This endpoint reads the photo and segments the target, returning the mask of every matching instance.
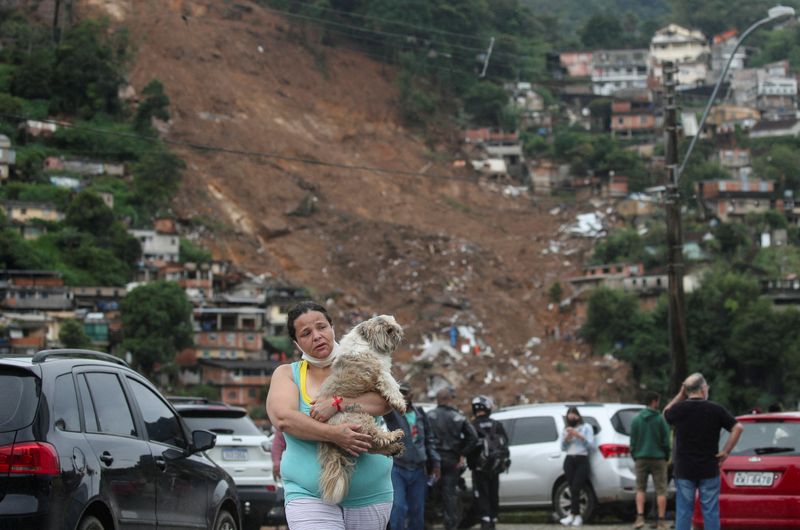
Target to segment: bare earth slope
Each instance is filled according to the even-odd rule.
[[[578,273],[588,242],[568,241],[574,255],[543,254],[561,225],[574,217],[575,209],[550,214],[554,202],[526,196],[505,197],[499,185],[479,182],[473,175],[455,173],[446,162],[458,147],[444,142],[433,150],[414,132],[403,128],[399,119],[393,69],[345,46],[322,47],[311,37],[304,39],[300,27],[247,1],[175,0],[84,0],[85,14],[101,8],[130,29],[137,53],[130,80],[138,91],[154,77],[162,81],[171,100],[172,123],[167,139],[332,163],[426,172],[437,177],[402,176],[328,167],[269,157],[254,157],[182,148],[176,149],[189,165],[173,209],[181,219],[201,219],[214,231],[205,231],[203,241],[215,254],[255,273],[266,273],[310,288],[320,300],[332,298],[342,327],[373,313],[392,313],[406,327],[408,338],[400,355],[401,370],[422,383],[425,375],[439,373],[461,387],[463,393],[490,392],[504,405],[527,400],[584,399],[614,400],[629,397],[625,367],[612,360],[590,357],[582,343],[547,340],[541,345],[525,347],[531,337],[541,337],[562,318],[563,331],[571,331],[569,320],[547,309],[547,288],[555,281]],[[425,337],[443,333],[452,323],[473,326],[493,355],[442,356],[430,363],[411,363]]]

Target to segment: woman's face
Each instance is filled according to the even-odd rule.
[[[567,419],[570,421],[574,422],[578,422],[580,418],[577,414],[571,412],[567,415]]]
[[[309,355],[320,359],[324,359],[333,351],[334,337],[333,329],[323,314],[317,311],[308,311],[297,318],[294,322],[295,332],[300,348]]]

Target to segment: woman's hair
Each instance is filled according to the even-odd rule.
[[[295,320],[307,312],[314,311],[322,313],[330,324],[332,325],[332,320],[326,308],[316,302],[310,301],[301,301],[289,309],[287,316],[287,326],[289,335],[293,342],[297,340],[295,327],[294,324]]]
[[[578,409],[576,406],[570,406],[567,410],[566,416],[569,416],[570,412],[578,416],[578,423],[580,424],[584,423],[583,418]]]

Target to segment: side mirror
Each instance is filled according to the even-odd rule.
[[[216,434],[205,430],[196,430],[192,432],[192,452],[198,452],[207,450],[213,448],[216,442]]]

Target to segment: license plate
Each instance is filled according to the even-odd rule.
[[[774,476],[774,472],[735,472],[733,480],[733,486],[745,486],[768,487],[773,485]]]
[[[223,460],[234,461],[246,461],[248,458],[248,453],[247,449],[233,448],[227,448],[222,450],[222,456]]]

